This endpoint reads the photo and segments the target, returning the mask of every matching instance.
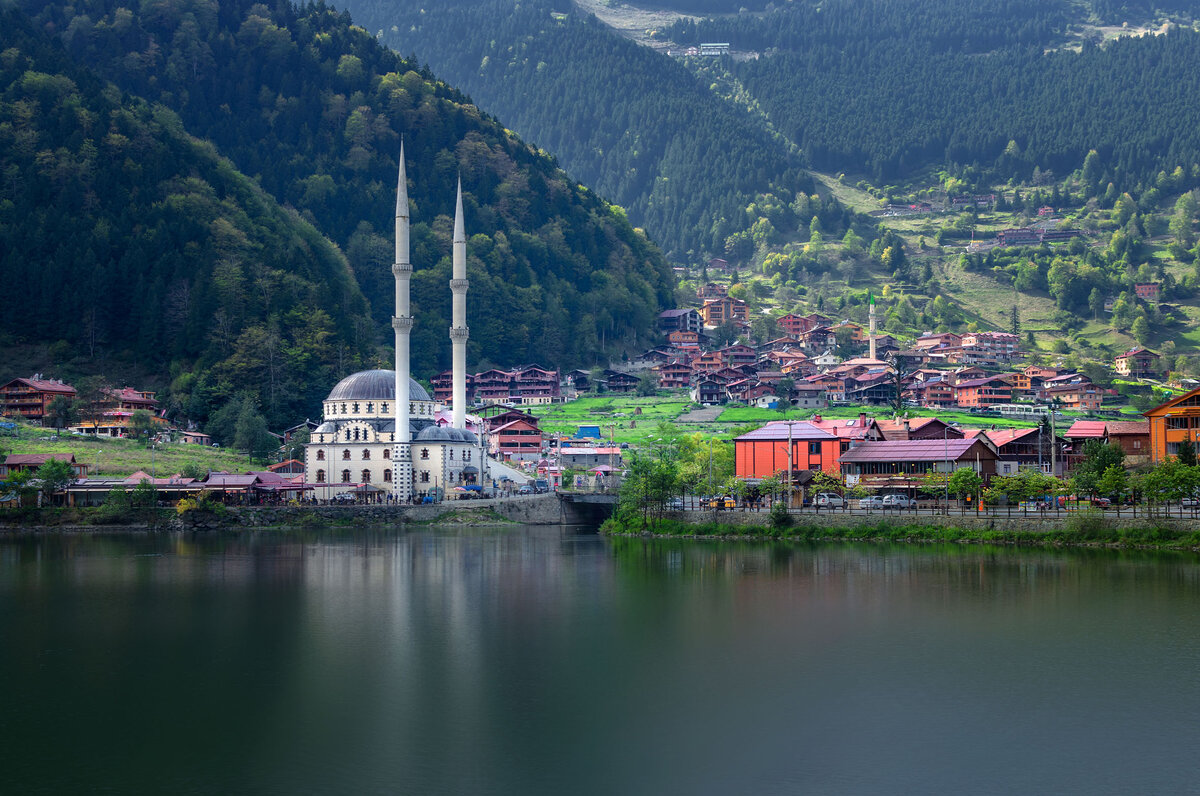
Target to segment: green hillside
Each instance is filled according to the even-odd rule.
[[[187,180],[190,166],[129,159],[143,169],[139,185],[81,196],[125,224],[100,228],[109,241],[78,256],[57,242],[80,234],[65,214],[21,232],[24,243],[67,263],[47,283],[85,286],[64,313],[35,303],[5,330],[20,341],[63,341],[75,354],[58,375],[99,371],[119,353],[150,363],[159,387],[171,377],[170,402],[181,412],[201,421],[230,395],[248,389],[259,397],[274,424],[319,413],[318,399],[337,377],[365,364],[389,362],[394,176],[401,137],[405,140],[413,218],[414,371],[426,377],[449,365],[451,219],[455,179],[462,175],[467,220],[472,334],[468,355],[478,367],[540,361],[568,367],[604,361],[648,342],[655,315],[671,298],[672,277],[660,252],[615,209],[420,66],[394,54],[329,7],[169,1],[134,6],[97,0],[77,3],[28,3],[37,30],[56,34],[58,68],[94,72],[117,87],[105,92],[97,79],[87,98],[120,97],[160,125],[127,137],[137,143],[158,141],[164,132],[198,136],[228,182],[252,192],[270,211],[305,233],[270,241],[237,218],[218,226],[210,204],[233,203],[232,187],[205,188]],[[97,139],[95,161],[48,163],[64,145],[54,144],[9,167],[23,180],[40,166],[52,187],[76,175],[92,181],[88,168],[121,169]],[[73,143],[110,133],[63,102],[60,122],[46,134]],[[135,317],[94,337],[81,326],[83,303],[104,297],[106,312]],[[89,256],[127,263],[97,296]],[[332,263],[320,279],[293,251],[303,242]],[[34,30],[12,12],[3,48],[21,47],[15,29]],[[170,189],[148,190],[155,167],[165,180],[184,170]],[[177,220],[159,223],[129,197],[160,213],[178,210]],[[6,262],[5,276],[33,266],[16,254]],[[150,245],[142,232],[148,219],[167,241]],[[24,67],[16,64],[6,75],[19,93]],[[188,261],[196,252],[211,253],[211,264],[201,269]],[[172,320],[183,304],[192,327]]]
[[[189,368],[210,388],[206,399],[216,401],[238,389],[256,390],[274,416],[293,416],[311,406],[335,367],[334,348],[341,347],[344,361],[365,361],[370,349],[353,332],[367,321],[367,304],[342,254],[306,220],[281,206],[206,143],[191,137],[174,112],[123,93],[77,65],[15,11],[0,16],[0,161],[6,187],[0,206],[0,270],[7,288],[0,323],[7,351],[2,379],[30,373],[19,370],[21,343],[55,342],[62,370],[116,367],[114,361],[140,363],[133,371],[165,380],[169,368]],[[265,356],[275,357],[270,368],[261,368]]]
[[[786,142],[771,134],[743,110],[720,99],[681,64],[629,42],[574,6],[545,0],[452,0],[432,6],[412,0],[351,0],[347,5],[358,20],[396,49],[420,58],[530,140],[554,154],[569,172],[618,204],[677,260],[719,250],[728,235],[750,228],[742,209],[765,194],[770,202],[786,205],[798,191],[812,192],[811,180],[801,171],[802,161]]]

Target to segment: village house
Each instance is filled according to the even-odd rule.
[[[959,407],[968,408],[986,408],[997,404],[1011,403],[1013,398],[1013,389],[1011,383],[1003,376],[986,376],[982,378],[966,380],[955,385],[955,402]]]
[[[1138,298],[1148,302],[1157,303],[1160,301],[1161,289],[1161,284],[1156,282],[1149,283],[1136,283],[1134,286],[1135,293]]]
[[[709,282],[699,288],[697,292],[697,298],[702,301],[709,299],[721,298],[728,294],[728,286],[724,284]]]
[[[0,478],[6,478],[11,475],[22,472],[35,472],[45,463],[52,460],[63,461],[69,463],[74,477],[78,479],[86,478],[88,473],[89,465],[82,462],[77,462],[73,454],[67,453],[47,453],[43,454],[9,454],[0,465]]]
[[[1081,456],[1084,443],[1091,439],[1096,439],[1106,443],[1118,443],[1126,455],[1125,463],[1129,466],[1148,463],[1152,457],[1152,450],[1150,442],[1150,421],[1108,421],[1076,420],[1063,436],[1071,443],[1072,454]]]
[[[164,429],[168,425],[166,420],[156,415],[158,407],[154,392],[124,388],[108,390],[100,404],[87,408],[81,414],[80,422],[70,428],[74,431],[101,436],[116,437],[129,436],[133,413],[140,410],[150,413],[153,422]]]
[[[772,421],[762,427],[734,439],[735,477],[753,482],[778,474],[788,481],[790,463],[792,480],[794,484],[802,471],[822,471],[832,474],[838,473],[837,457],[840,451],[838,440],[834,435],[807,421]]]
[[[0,387],[0,403],[3,409],[3,414],[12,417],[21,417],[32,422],[40,422],[46,417],[49,405],[54,399],[61,396],[71,400],[76,398],[77,392],[75,388],[59,380],[46,379],[40,374],[36,374],[32,377],[14,379]]]
[[[1058,435],[1052,440],[1039,427],[1027,428],[994,429],[984,432],[988,440],[995,446],[999,457],[996,471],[998,475],[1013,475],[1022,469],[1033,467],[1046,473],[1061,476],[1067,464],[1067,452],[1070,446],[1066,439]],[[1058,473],[1051,473],[1052,460],[1057,464]],[[1056,451],[1051,452],[1050,445],[1057,445]]]
[[[715,328],[727,323],[740,322],[744,323],[748,322],[748,308],[745,301],[725,296],[705,300],[699,311],[705,327],[710,328]]]
[[[1162,374],[1159,355],[1151,350],[1139,347],[1127,351],[1114,358],[1114,369],[1117,374],[1129,378],[1159,378]]]
[[[1187,438],[1200,447],[1200,389],[1194,389],[1143,413],[1148,419],[1150,426],[1150,444],[1152,461],[1157,463],[1178,455],[1178,445]]]
[[[528,416],[522,416],[490,428],[488,434],[489,450],[494,457],[502,461],[533,461],[540,458],[544,440],[543,433],[540,429],[537,420]]]
[[[848,486],[864,486],[868,489],[912,492],[924,486],[926,474],[930,472],[950,473],[961,468],[971,469],[980,475],[986,485],[995,473],[998,456],[992,448],[980,439],[965,439],[945,440],[869,441],[861,443],[842,454],[839,460]]]
[[[658,317],[658,327],[661,332],[668,334],[672,332],[692,332],[697,334],[701,332],[703,323],[700,313],[695,309],[672,309],[661,312]]]
[[[708,376],[703,376],[694,379],[690,392],[691,401],[706,406],[713,406],[723,404],[725,400],[725,384]]]
[[[689,351],[698,350],[700,346],[700,333],[693,331],[675,331],[668,334],[668,342],[672,348],[682,351]]]
[[[959,428],[949,425],[940,419],[932,417],[919,417],[913,418],[882,419],[876,421],[885,441],[935,439],[963,439],[963,433]]]
[[[658,369],[659,387],[663,389],[685,389],[690,386],[692,377],[692,367],[685,363],[678,361],[662,364]]]
[[[1090,383],[1080,383],[1044,388],[1041,394],[1043,399],[1056,405],[1070,410],[1083,411],[1093,411],[1101,408],[1102,396],[1100,390]]]

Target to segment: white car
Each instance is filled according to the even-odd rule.
[[[821,506],[842,508],[845,504],[843,497],[835,493],[819,493],[814,500],[816,506]]]
[[[910,498],[901,494],[890,494],[882,497],[882,506],[886,508],[903,509],[914,508],[915,502]]]
[[[859,500],[858,507],[861,509],[878,509],[883,507],[883,497],[879,496],[868,496]]]

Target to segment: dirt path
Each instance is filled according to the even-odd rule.
[[[710,423],[716,421],[723,411],[724,407],[718,406],[713,407],[705,407],[691,410],[680,415],[675,421],[679,423]]]

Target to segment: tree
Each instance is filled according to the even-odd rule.
[[[1086,494],[1095,494],[1100,477],[1112,466],[1123,467],[1125,453],[1118,443],[1106,443],[1098,439],[1089,439],[1083,446],[1083,459],[1075,471],[1074,479],[1080,492]]]
[[[1194,496],[1200,486],[1200,469],[1183,465],[1176,459],[1168,459],[1161,462],[1145,475],[1143,482],[1144,494],[1153,501],[1172,501]]]
[[[636,395],[644,397],[648,397],[656,395],[658,391],[658,386],[657,381],[652,371],[646,370],[639,377],[635,390]]]
[[[49,497],[53,496],[62,491],[75,480],[71,464],[67,461],[59,459],[50,459],[41,465],[36,472],[36,478],[41,484],[42,491]]]
[[[1145,345],[1149,342],[1151,337],[1149,325],[1144,315],[1139,315],[1133,323],[1130,330],[1131,333],[1140,344]]]
[[[84,421],[92,425],[93,430],[97,429],[102,421],[104,409],[111,399],[112,387],[103,376],[91,376],[80,380],[77,384],[77,397],[76,404]]]
[[[243,401],[236,425],[234,439],[234,446],[241,450],[245,450],[250,457],[263,460],[276,448],[276,440],[268,431],[265,418],[258,411],[254,401],[248,399]]]
[[[791,405],[792,396],[795,385],[793,379],[785,377],[776,382],[774,389],[775,395],[777,399],[779,411],[786,412]]]
[[[1178,444],[1177,453],[1176,457],[1180,464],[1189,467],[1195,467],[1197,464],[1197,456],[1195,444],[1189,436]]]
[[[982,479],[976,471],[969,467],[963,467],[955,470],[950,476],[948,486],[950,493],[961,499],[978,495],[982,486]]]
[[[63,395],[59,395],[52,399],[47,407],[47,417],[52,427],[56,429],[56,436],[60,435],[61,429],[76,422],[78,415],[74,401]]]
[[[310,440],[311,436],[309,428],[305,427],[297,431],[290,439],[285,450],[285,458],[292,459],[303,460],[305,455],[305,446]]]
[[[153,417],[149,411],[144,409],[138,409],[133,412],[130,421],[129,428],[134,439],[144,439],[148,440],[152,436],[155,429],[155,425]]]
[[[157,490],[149,480],[143,478],[139,482],[129,493],[129,502],[132,507],[151,507],[155,505],[157,501]]]
[[[1122,467],[1114,465],[1107,468],[1096,483],[1096,492],[1100,495],[1118,502],[1128,487],[1128,476],[1126,470]]]

